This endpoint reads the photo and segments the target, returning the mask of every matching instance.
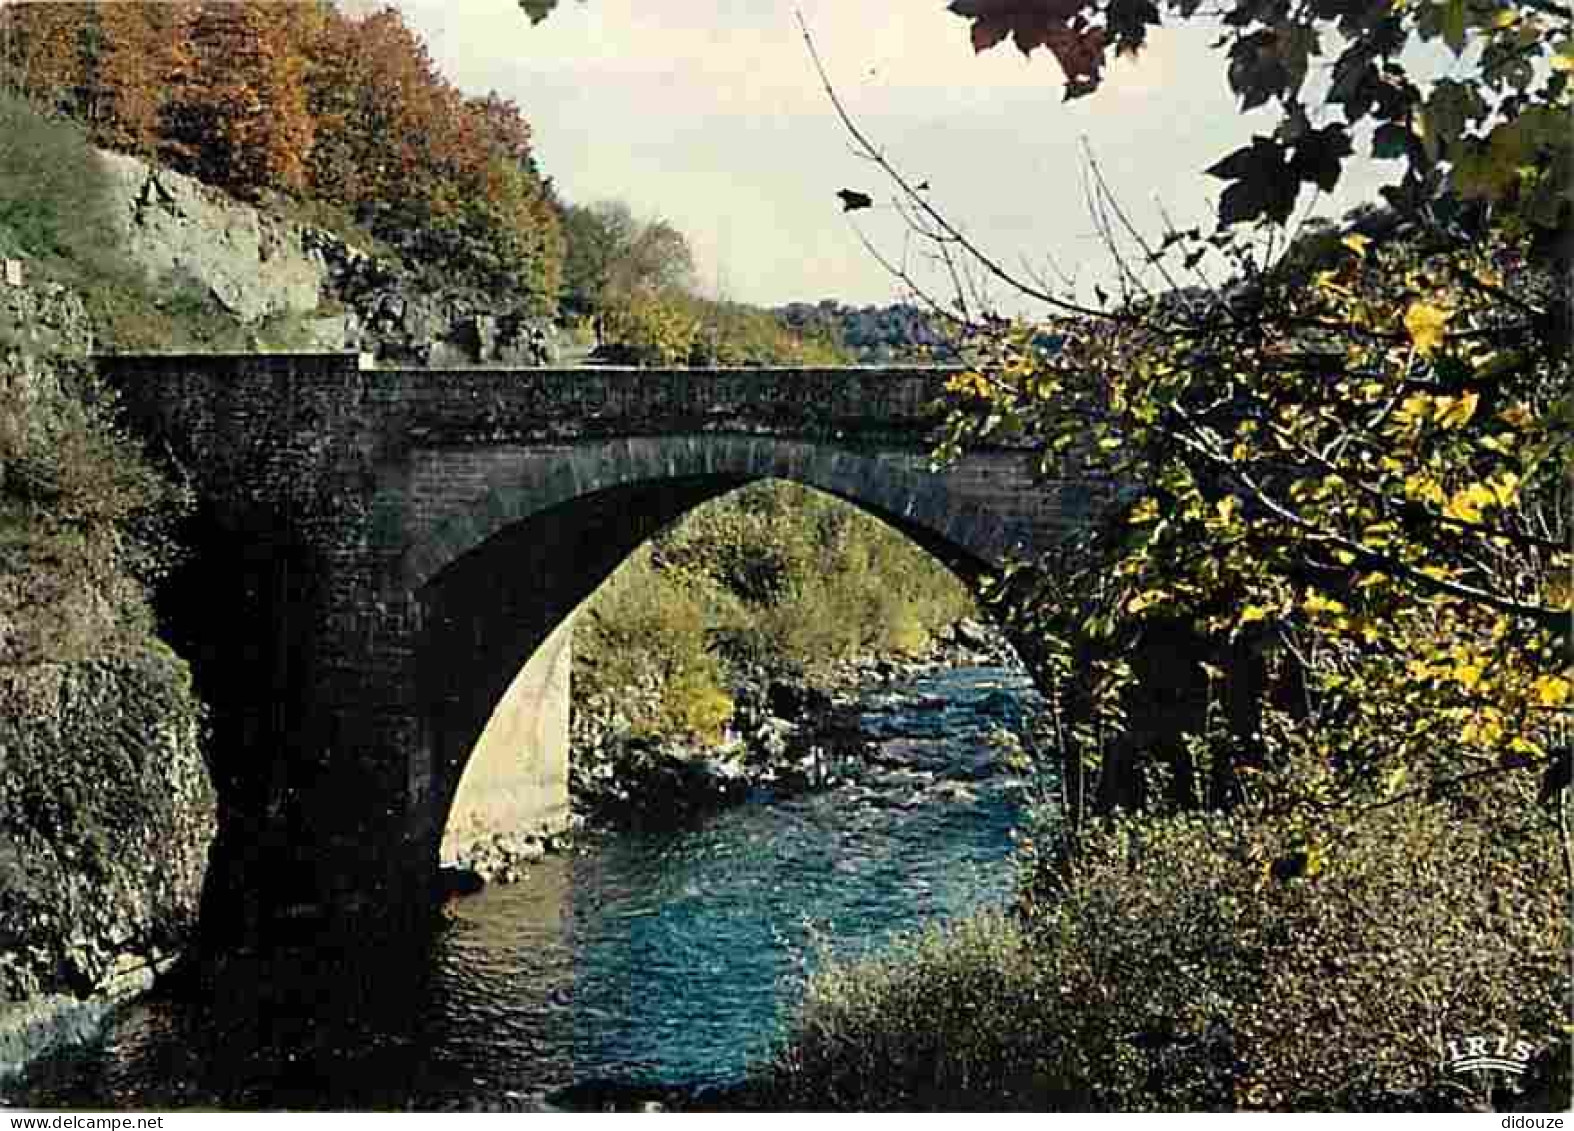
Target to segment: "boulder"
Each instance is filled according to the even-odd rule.
[[[774,680],[766,687],[766,704],[771,714],[783,718],[798,721],[829,711],[833,705],[831,696],[824,691],[804,683],[794,681]]]
[[[550,363],[554,356],[550,325],[499,295],[413,272],[397,262],[362,252],[331,232],[288,221],[188,177],[125,155],[105,152],[100,154],[111,179],[114,214],[125,253],[151,282],[176,294],[186,291],[219,305],[245,327],[284,317],[296,318],[296,348],[363,351],[386,363],[438,367],[489,365],[535,366]]]

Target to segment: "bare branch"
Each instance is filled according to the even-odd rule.
[[[913,206],[959,245],[991,275],[1020,293],[1063,312],[1101,319],[1115,319],[1121,317],[1067,301],[1032,285],[1004,268],[957,229],[915,188],[906,176],[889,161],[852,118],[832,85],[801,10],[795,12],[806,46],[824,89],[838,117],[862,154],[881,168]]]

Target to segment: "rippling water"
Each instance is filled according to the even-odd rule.
[[[862,725],[877,746],[873,760],[839,786],[802,797],[762,798],[718,814],[692,830],[611,837],[583,855],[547,859],[521,884],[492,888],[453,906],[453,923],[419,960],[392,968],[367,958],[358,977],[315,967],[310,955],[229,972],[212,1001],[145,1001],[117,1019],[102,1045],[49,1059],[30,1074],[12,1100],[39,1106],[262,1108],[431,1108],[488,1099],[539,1095],[587,1078],[694,1083],[733,1081],[769,1049],[820,941],[839,954],[870,949],[895,932],[1003,899],[1010,888],[1009,832],[1018,816],[1019,784],[996,760],[989,732],[1016,723],[1033,697],[1024,676],[999,668],[964,668],[932,674],[869,696]]]

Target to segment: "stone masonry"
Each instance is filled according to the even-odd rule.
[[[933,368],[685,370],[393,370],[365,368],[354,354],[104,357],[99,366],[120,392],[132,423],[198,490],[190,562],[168,587],[168,628],[213,709],[214,762],[222,815],[204,919],[243,936],[307,922],[427,907],[445,827],[560,819],[565,751],[540,748],[565,741],[568,647],[559,626],[633,548],[692,507],[758,478],[787,478],[841,497],[892,523],[968,578],[1037,549],[1086,517],[1093,501],[1083,487],[1035,481],[1033,451],[980,448],[939,474],[929,467],[948,370]],[[515,800],[504,806],[466,803],[450,818],[470,756],[484,730],[539,748],[490,756],[480,777]],[[508,782],[510,756],[524,775]]]

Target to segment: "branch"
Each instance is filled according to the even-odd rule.
[[[955,227],[917,191],[903,174],[891,164],[854,121],[832,86],[801,10],[795,13],[807,48],[826,94],[844,127],[857,144],[862,154],[878,166],[901,190],[904,196],[942,231],[982,265],[989,274],[1026,296],[1065,312],[1108,320],[1116,316],[1061,299],[1022,280],[985,253]]]
[[[1567,552],[1570,548],[1567,542],[1541,538],[1535,535],[1488,524],[1463,520],[1438,512],[1432,512],[1422,503],[1392,496],[1362,479],[1362,469],[1341,467],[1306,445],[1303,441],[1277,423],[1270,425],[1270,433],[1320,468],[1325,474],[1338,476],[1355,489],[1379,504],[1384,513],[1392,513],[1404,518],[1419,518],[1454,529],[1463,534],[1486,539],[1502,538],[1526,548],[1558,553]]]
[[[1522,757],[1438,782],[1434,782],[1406,791],[1384,800],[1360,808],[1358,812],[1362,814],[1368,813],[1423,796],[1431,798],[1463,784],[1504,773],[1533,768],[1547,763],[1558,755],[1554,754],[1535,759]]]
[[[1555,632],[1567,624],[1568,611],[1515,601],[1483,590],[1423,573],[1411,566],[1318,525],[1279,501],[1231,459],[1211,450],[1199,440],[1177,431],[1174,438],[1209,463],[1237,479],[1259,505],[1284,521],[1316,538],[1350,554],[1357,560],[1392,576],[1404,578],[1427,592],[1461,599],[1524,619]],[[1180,404],[1171,407],[1189,427],[1196,430],[1197,424]]]

